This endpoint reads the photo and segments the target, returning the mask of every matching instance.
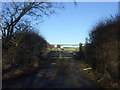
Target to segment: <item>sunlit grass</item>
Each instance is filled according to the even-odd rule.
[[[13,77],[17,75],[20,75],[25,72],[20,68],[19,68],[17,69],[16,69],[3,75],[2,78],[3,79],[5,79]]]

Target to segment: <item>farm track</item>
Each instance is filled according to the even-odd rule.
[[[20,78],[13,81],[8,81],[7,83],[3,83],[3,88],[98,88],[99,86],[87,76],[84,72],[80,70],[80,67],[76,61],[73,57],[73,54],[69,53],[70,52],[60,51],[52,51],[47,54],[47,58],[48,62],[43,68],[39,70],[35,73],[31,74],[26,77]]]

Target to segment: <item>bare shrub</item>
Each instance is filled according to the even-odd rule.
[[[86,62],[91,64],[94,70],[102,74],[102,75],[107,77],[114,82],[114,81],[118,81],[118,57],[120,53],[118,53],[118,45],[119,47],[118,43],[120,42],[118,39],[118,28],[120,28],[120,17],[118,16],[114,17],[111,17],[111,19],[107,19],[99,22],[93,29],[90,33],[90,43],[88,44],[86,44],[85,49],[85,60]]]
[[[6,64],[7,63],[12,65],[17,64],[21,66],[25,66],[27,65],[33,67],[33,65],[38,64],[39,64],[43,53],[44,53],[47,48],[46,40],[43,37],[32,31],[21,31],[23,32],[16,33],[12,39],[3,39],[3,64]],[[12,41],[11,44],[10,43],[10,41]],[[8,42],[9,44],[7,44]]]

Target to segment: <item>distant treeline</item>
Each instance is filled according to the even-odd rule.
[[[118,82],[119,80],[119,75],[118,68],[120,68],[120,67],[118,67],[119,62],[118,59],[120,55],[120,52],[119,54],[118,49],[120,41],[118,38],[119,31],[118,33],[120,26],[120,16],[114,16],[116,17],[112,17],[105,20],[100,21],[93,29],[90,33],[89,43],[85,45],[84,54],[84,60],[85,62],[90,64],[95,72],[96,72],[96,75],[104,80],[107,80],[107,82]]]

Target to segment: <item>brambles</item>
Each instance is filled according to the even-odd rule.
[[[43,37],[32,31],[21,31],[23,32],[16,33],[12,39],[9,38],[3,39],[3,44],[2,42],[3,48],[2,47],[3,51],[3,70],[6,69],[5,67],[9,64],[9,67],[6,67],[9,68],[13,66],[15,66],[14,68],[22,67],[23,68],[24,66],[24,69],[29,69],[34,67],[38,67],[41,63],[42,59],[42,55],[45,51],[46,53],[47,47],[47,43],[45,39]],[[9,43],[11,44],[6,44]],[[11,41],[13,42],[10,42]],[[19,67],[16,67],[17,66]]]
[[[84,53],[85,55],[85,62],[86,62],[92,65],[92,68],[99,73],[103,74],[99,77],[103,77],[106,79],[104,80],[109,80],[111,82],[117,82],[118,80],[118,54],[119,56],[118,49],[118,45],[119,47],[118,43],[120,42],[118,39],[118,28],[120,28],[120,21],[119,16],[115,16],[117,17],[112,18],[114,17],[110,18],[112,19],[107,19],[98,23],[98,25],[96,25],[93,29],[90,34],[90,43],[88,44],[86,44]]]

